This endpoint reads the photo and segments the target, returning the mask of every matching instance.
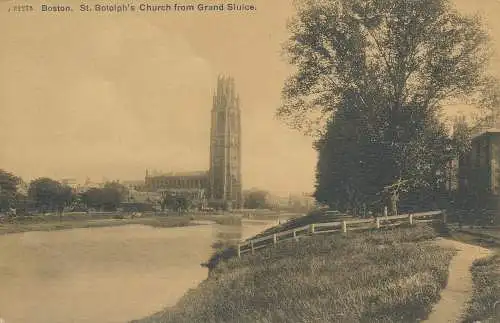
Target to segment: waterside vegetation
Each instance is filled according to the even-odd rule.
[[[448,265],[455,251],[441,249],[431,242],[437,235],[434,229],[428,226],[409,227],[344,235],[324,235],[308,237],[299,242],[289,241],[274,247],[266,248],[253,255],[249,254],[239,258],[235,257],[219,263],[212,271],[210,277],[197,288],[188,292],[175,307],[167,309],[150,317],[134,322],[139,323],[162,322],[403,322],[407,322],[425,318],[439,299],[440,292],[446,285],[448,274]]]
[[[151,215],[136,217],[129,215],[125,216],[117,213],[112,215],[94,215],[90,216],[86,215],[65,215],[61,217],[57,215],[38,215],[26,217],[16,217],[10,220],[6,220],[0,224],[0,235],[4,234],[35,231],[50,231],[83,228],[89,228],[108,227],[126,225],[145,225],[162,228],[175,227],[181,227],[194,225],[198,225],[197,220],[209,221],[218,224],[237,225],[241,223],[241,218],[235,216],[230,214],[226,215],[191,215],[187,214],[181,215]]]
[[[472,299],[469,303],[468,311],[464,318],[464,322],[496,322],[494,319],[495,313],[495,303],[498,312],[500,312],[500,253],[498,252],[493,256],[475,261],[471,269],[472,273],[474,287]]]

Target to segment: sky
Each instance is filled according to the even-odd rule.
[[[39,11],[40,2],[28,1],[37,11],[26,13],[6,12],[17,0],[0,1],[0,138],[0,167],[29,180],[43,176],[59,179],[72,178],[82,181],[87,177],[99,182],[102,178],[127,180],[142,179],[147,168],[165,171],[195,171],[208,169],[210,120],[213,91],[219,74],[233,75],[241,101],[242,125],[242,174],[244,188],[257,187],[275,192],[312,192],[314,185],[314,174],[317,156],[312,147],[312,139],[290,129],[275,117],[276,110],[280,105],[283,82],[292,71],[282,54],[281,47],[287,36],[286,21],[294,12],[291,0],[250,0],[246,2],[256,5],[257,11],[242,13],[110,13],[106,14],[78,12],[79,3],[73,1],[74,13],[45,13]],[[496,0],[457,1],[458,9],[469,12],[480,11],[485,17],[494,40],[500,33],[500,2]],[[460,107],[455,107],[449,111],[455,113]]]

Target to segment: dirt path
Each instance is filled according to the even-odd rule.
[[[450,264],[448,283],[446,287],[441,293],[441,299],[434,307],[428,319],[423,322],[434,323],[461,322],[461,315],[465,312],[468,300],[470,299],[472,291],[472,278],[470,269],[474,260],[485,257],[493,252],[484,248],[452,240],[444,239],[439,239],[438,244],[446,248],[453,248],[457,250],[457,254],[453,258]]]

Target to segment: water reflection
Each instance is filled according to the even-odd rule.
[[[32,232],[0,236],[0,316],[8,323],[124,322],[151,314],[167,306],[174,305],[187,290],[194,287],[207,277],[208,271],[199,265],[209,258],[213,251],[212,246],[219,244],[230,244],[255,234],[274,224],[274,221],[255,223],[245,222],[241,225],[206,225],[178,228],[155,228],[144,226],[128,226],[92,229],[80,229],[50,232]]]

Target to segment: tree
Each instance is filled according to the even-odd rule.
[[[81,201],[89,208],[94,208],[106,211],[115,211],[120,205],[120,204],[128,194],[125,188],[121,184],[115,183],[108,183],[102,188],[92,188],[81,194]]]
[[[245,208],[254,209],[263,209],[268,207],[267,199],[268,199],[269,194],[267,191],[259,190],[249,191],[248,195],[245,200]]]
[[[129,192],[128,188],[117,181],[111,181],[113,182],[108,182],[104,184],[104,189],[110,189],[115,191],[119,193],[120,197],[120,201],[122,201],[128,198]]]
[[[488,38],[479,18],[461,15],[445,0],[406,1],[402,0],[364,0],[314,1],[305,2],[290,25],[291,35],[285,49],[297,71],[287,81],[283,91],[284,103],[278,111],[278,116],[295,128],[319,137],[316,147],[320,156],[317,169],[316,199],[321,202],[346,204],[346,208],[355,208],[365,202],[375,203],[373,195],[390,187],[391,207],[394,211],[401,194],[435,191],[441,176],[452,155],[451,142],[439,114],[444,104],[463,102],[478,106],[478,122],[490,119],[497,114],[499,94],[496,80],[484,71],[489,58]],[[314,129],[311,125],[318,121],[320,126]]]
[[[189,209],[192,205],[192,201],[185,196],[181,194],[177,194],[170,192],[164,192],[161,197],[160,204],[163,212],[166,209],[177,211],[180,213]]]
[[[453,131],[452,138],[455,157],[461,167],[458,168],[458,191],[455,197],[458,207],[463,208],[469,204],[470,197],[467,191],[465,190],[467,178],[471,177],[469,166],[469,154],[472,148],[472,129],[465,117],[463,115],[455,117],[453,125]]]
[[[4,170],[0,169],[0,212],[7,212],[15,206],[16,200],[17,185],[19,179],[11,173]]]
[[[62,215],[64,211],[64,208],[69,206],[71,205],[73,200],[74,200],[74,196],[71,188],[68,186],[58,183],[56,196],[55,196],[54,200],[54,204],[61,220],[62,220]]]
[[[179,213],[187,211],[190,207],[191,205],[191,201],[186,196],[180,195],[181,196],[176,196],[175,201],[175,208]]]
[[[73,196],[71,188],[56,181],[49,178],[39,178],[32,181],[29,187],[28,194],[29,198],[33,200],[37,208],[44,213],[48,211],[57,211],[61,215],[65,206],[70,206]]]

